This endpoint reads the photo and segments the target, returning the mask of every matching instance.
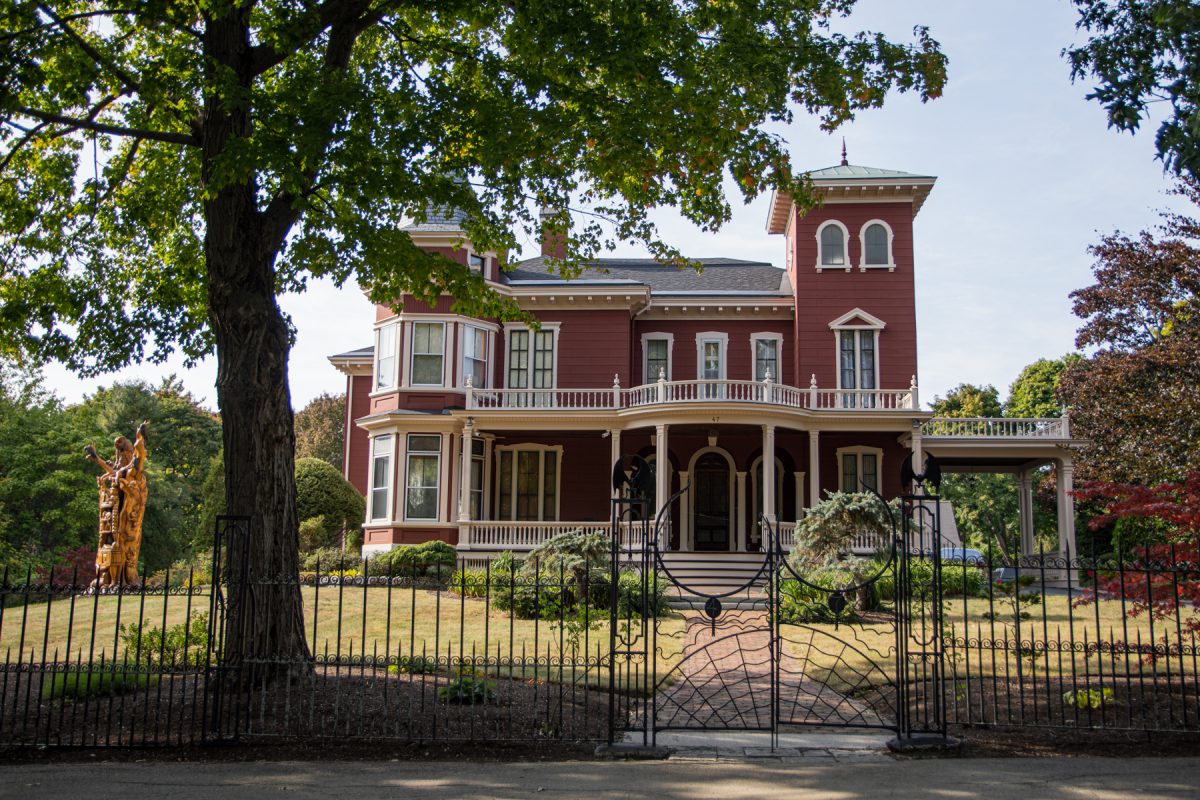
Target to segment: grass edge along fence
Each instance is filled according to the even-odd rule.
[[[443,557],[358,560],[339,558],[301,573],[299,581],[310,660],[286,660],[267,654],[246,654],[240,660],[244,678],[224,690],[222,729],[246,738],[487,741],[603,740],[608,730],[609,567],[603,558],[580,567],[561,558],[533,569],[506,555],[475,570]],[[0,584],[0,649],[9,653],[0,685],[0,744],[145,745],[198,743],[214,723],[211,675],[222,654],[210,647],[210,605],[220,610],[231,587],[219,586],[214,606],[212,588],[194,574],[103,593],[86,593],[86,577],[40,581],[32,574]],[[619,584],[621,624],[632,624],[643,613],[670,614],[660,590],[648,608],[626,573]],[[247,596],[254,596],[255,583],[279,582],[250,577]]]
[[[0,580],[0,745],[130,746],[191,744],[203,741],[215,713],[232,714],[223,727],[245,740],[481,741],[508,742],[597,741],[608,735],[609,564],[553,559],[534,570],[505,555],[476,568],[441,557],[421,561],[405,554],[394,563],[341,559],[317,564],[299,579],[310,660],[286,660],[259,653],[242,659],[246,677],[227,687],[224,706],[213,704],[212,667],[221,660],[210,616],[228,587],[213,588],[206,572],[172,571],[144,586],[88,595],[85,578],[5,574]],[[1163,595],[1200,581],[1200,565],[1178,558],[1135,552],[1118,559],[1023,557],[1014,564],[942,564],[942,591],[936,602],[946,668],[945,692],[948,721],[951,725],[1166,731],[1200,730],[1200,666],[1196,648],[1197,608],[1189,601],[1163,604]],[[643,602],[636,574],[618,578],[618,625],[635,626],[643,613],[659,616],[659,626],[685,625],[663,597],[666,580],[648,581],[659,593]],[[862,636],[865,625],[846,619],[797,622],[844,636]],[[929,557],[910,553],[909,575],[933,575]],[[661,655],[648,668],[667,674],[682,654]],[[935,601],[919,578],[909,590],[926,594],[930,614]],[[618,683],[617,692],[630,697],[640,683]]]

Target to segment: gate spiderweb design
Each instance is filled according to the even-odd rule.
[[[871,643],[862,640],[856,627],[842,626],[838,636],[807,626],[781,626],[778,671],[779,722],[783,725],[828,725],[893,729],[895,722],[895,679],[881,665],[894,664],[895,648],[882,653]]]
[[[681,662],[661,680],[656,697],[656,720],[658,729],[770,730],[771,724],[771,683],[772,679],[771,638],[767,615],[763,610],[727,612],[713,631],[712,621],[699,612],[685,612]]]

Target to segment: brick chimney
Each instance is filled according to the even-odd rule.
[[[551,231],[551,221],[559,212],[552,208],[541,208],[539,215],[541,226],[541,253],[543,257],[562,259],[566,254],[566,233]]]

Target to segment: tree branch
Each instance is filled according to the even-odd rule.
[[[197,136],[179,133],[139,129],[97,122],[90,119],[81,119],[19,106],[13,109],[20,113],[38,120],[66,125],[73,129],[81,129],[125,137],[134,137],[167,143],[191,146],[199,146],[200,142]]]
[[[122,80],[126,88],[136,92],[141,92],[141,83],[136,77],[101,53],[50,8],[44,3],[39,3],[37,7],[59,26],[67,36],[73,40],[79,47],[100,66],[107,69]]]
[[[256,76],[262,74],[281,63],[301,45],[315,38],[324,30],[357,23],[368,19],[372,25],[383,17],[388,11],[400,5],[400,0],[384,0],[375,9],[371,10],[372,0],[325,0],[308,13],[311,19],[299,35],[279,49],[263,44],[250,48],[251,73]]]
[[[299,198],[305,196],[316,180],[321,159],[310,158],[311,166],[302,173],[302,184],[296,191],[280,191],[270,202],[262,215],[264,244],[273,248],[281,242],[300,214],[294,207]],[[382,6],[369,13],[349,18],[335,24],[331,30],[323,61],[323,75],[328,76],[344,71],[348,65],[355,43],[360,35],[384,16],[385,11]],[[334,138],[334,132],[330,128],[319,148],[319,153],[323,155],[328,149]],[[362,6],[370,4],[365,1]]]

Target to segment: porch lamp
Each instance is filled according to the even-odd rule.
[[[707,442],[709,447],[716,447],[718,439],[718,431],[715,429],[709,429],[707,436]]]

